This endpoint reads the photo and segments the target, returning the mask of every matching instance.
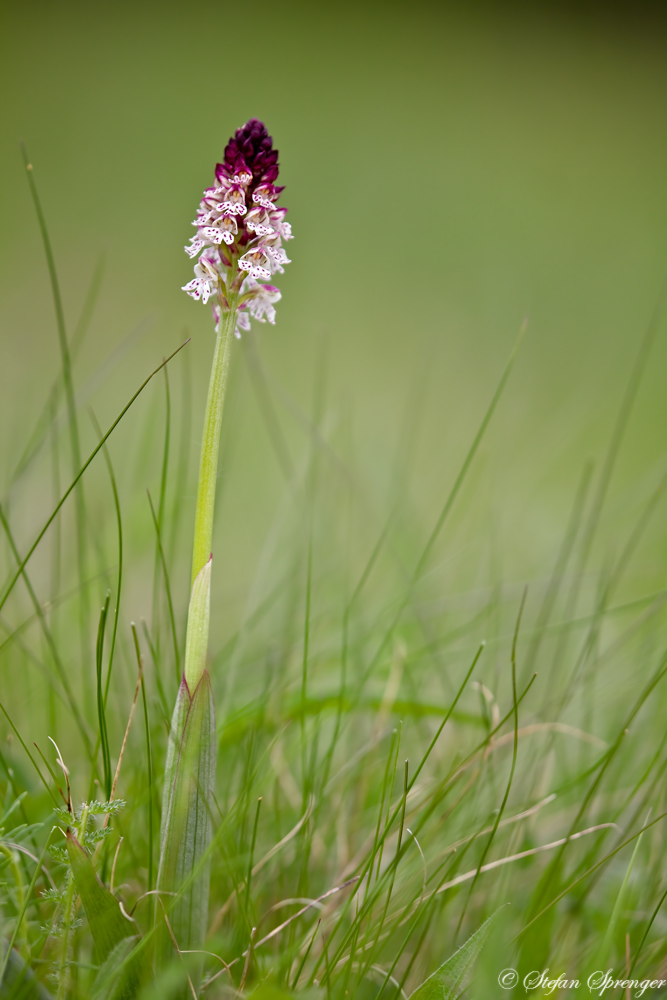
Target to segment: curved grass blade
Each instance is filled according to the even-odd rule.
[[[152,751],[148,708],[143,668],[143,659],[140,648],[136,625],[132,621],[131,626],[141,683],[146,745],[146,756],[148,807],[148,892],[152,891],[153,885],[153,778]]]
[[[3,705],[0,701],[0,709],[9,723],[9,724],[24,750],[46,790],[56,805],[59,805],[58,801],[52,790],[43,775],[30,751],[11,718]]]
[[[596,959],[600,961],[600,967],[604,967],[612,951],[616,929],[620,920],[630,878],[642,840],[642,833],[637,839],[621,885],[617,895],[607,929]]]
[[[47,519],[15,573],[10,580],[3,595],[0,599],[0,611],[4,605],[26,566],[65,502],[94,459],[125,415],[142,392],[155,375],[178,354],[189,341],[189,339],[181,345],[151,373],[144,381],[122,410],[98,444],[93,450]]]
[[[164,570],[166,579],[166,562],[162,548],[162,535],[169,464],[171,433],[171,398],[168,375],[168,369],[164,368],[165,400],[165,425],[159,495],[157,515],[154,511],[150,491],[147,490],[152,515],[156,530],[156,537],[153,572],[153,589],[151,623],[151,628],[154,638],[157,658],[160,659],[161,623],[160,567]],[[169,610],[173,620],[173,615],[168,579],[167,582],[167,598],[169,602]],[[180,684],[180,673],[177,654],[176,661],[176,684]]]
[[[180,682],[181,673],[179,648],[169,575],[161,538],[160,514],[156,515],[150,492],[147,491],[148,498],[156,534],[156,568],[159,562],[162,568],[169,613],[175,661],[176,679]]]
[[[99,742],[101,747],[103,764],[103,776],[106,799],[110,801],[112,779],[110,754],[105,709],[105,695],[102,675],[104,644],[104,636],[110,601],[110,597],[108,593],[104,605],[101,610],[96,645],[96,659],[97,705],[99,729]]]
[[[33,201],[43,242],[52,289],[61,357],[63,376],[69,419],[74,473],[80,464],[79,437],[71,370],[71,360],[65,325],[64,313],[53,253],[44,215],[38,194],[34,177],[33,165],[30,163],[25,144],[21,142],[21,150]]]
[[[108,660],[107,672],[104,689],[104,706],[106,707],[109,690],[117,635],[123,575],[123,533],[120,503],[116,479],[108,448],[103,445],[103,454],[108,471],[113,498],[116,518],[118,545],[118,573],[113,625]],[[99,439],[103,436],[94,413],[90,410],[91,418]]]
[[[54,258],[44,214],[38,194],[32,165],[29,160],[25,143],[21,141],[20,145],[32,198],[43,242],[52,291],[61,357],[62,375],[68,417],[73,477],[81,465],[80,437],[72,376],[71,359],[61,295]],[[76,516],[77,558],[80,585],[82,589],[81,624],[82,650],[85,654],[85,638],[87,611],[84,586],[85,576],[85,555],[86,511],[82,484],[78,483],[75,494]]]

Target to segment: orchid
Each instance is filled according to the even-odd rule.
[[[281,242],[292,237],[285,209],[275,206],[282,189],[275,185],[278,175],[278,155],[264,125],[254,118],[237,131],[226,146],[223,162],[216,166],[214,186],[205,190],[195,220],[196,233],[184,250],[192,258],[197,257],[193,277],[183,288],[195,301],[212,302],[216,340],[204,422],[195,523],[191,592],[188,614],[184,670],[172,718],[165,773],[156,915],[162,924],[158,947],[159,961],[169,962],[175,942],[179,950],[200,955],[191,972],[191,993],[198,989],[208,911],[211,823],[216,764],[215,709],[207,662],[212,567],[213,523],[220,432],[232,338],[250,329],[251,321],[275,323],[275,304],[282,297],[278,287],[264,282],[290,262]]]

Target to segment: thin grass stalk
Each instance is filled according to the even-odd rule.
[[[43,242],[52,289],[61,359],[63,380],[67,409],[71,451],[72,475],[75,476],[81,465],[80,439],[72,376],[70,351],[67,334],[61,295],[54,258],[45,218],[35,183],[33,167],[29,160],[25,144],[21,141],[21,150],[31,193]],[[85,579],[86,511],[82,482],[78,482],[75,493],[76,516],[77,560],[81,594],[80,619],[82,663],[86,662],[87,646],[88,606]]]
[[[138,636],[135,623],[131,624],[140,677],[144,718],[146,746],[146,760],[148,795],[148,892],[152,891],[153,885],[153,777],[152,748],[147,700],[143,668],[143,660],[140,649]]]
[[[469,890],[466,902],[462,909],[457,928],[457,935],[460,930],[469,903],[479,875],[494,840],[506,807],[515,774],[518,751],[518,718],[516,653],[520,627],[527,595],[527,589],[524,589],[516,623],[512,646],[511,655],[512,694],[513,702],[513,750],[510,771],[501,805],[496,814],[492,830],[482,852],[478,865],[478,871],[474,878]]]
[[[108,660],[104,692],[104,704],[106,708],[108,698],[117,634],[123,576],[123,532],[119,496],[114,472],[108,450],[105,445],[103,452],[109,475],[113,495],[116,518],[118,545],[118,572],[113,625]],[[101,431],[96,423],[96,428],[101,438]]]
[[[245,909],[249,914],[250,908],[251,890],[254,855],[260,811],[262,800],[261,795],[257,801],[256,813],[253,828],[246,880]]]
[[[191,357],[187,352],[183,357],[183,364],[181,378],[181,398],[179,420],[179,438],[177,450],[176,471],[176,483],[186,483],[189,469],[191,448],[192,396]],[[175,489],[173,493],[167,550],[169,557],[173,558],[176,547],[183,508],[183,495],[181,489]]]
[[[165,377],[165,426],[159,496],[157,515],[153,509],[153,505],[149,492],[149,501],[156,530],[156,542],[154,558],[153,583],[153,596],[151,622],[152,631],[155,638],[156,649],[159,657],[160,645],[160,602],[159,581],[160,569],[165,562],[161,544],[163,526],[169,459],[171,431],[171,399],[167,369],[164,369]],[[178,653],[176,653],[176,666],[177,683],[180,683],[180,669],[178,661]]]
[[[110,594],[108,593],[103,607],[100,616],[96,648],[96,683],[97,705],[99,732],[98,742],[101,746],[103,766],[103,779],[106,799],[109,800],[111,796],[111,785],[112,779],[110,753],[106,719],[103,674],[103,658],[104,636],[110,601]]]
[[[161,539],[160,514],[156,515],[150,492],[147,492],[152,517],[156,533],[156,560],[160,560],[155,564],[162,566],[167,600],[174,654],[177,683],[180,683],[181,676],[179,647],[168,570]],[[156,662],[160,661],[159,648],[159,624],[154,628],[155,640],[155,654]],[[155,614],[155,622],[160,621]]]

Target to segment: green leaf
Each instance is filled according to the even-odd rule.
[[[135,922],[125,914],[118,901],[99,879],[95,872],[90,858],[76,838],[68,830],[67,837],[67,850],[77,891],[81,897],[95,946],[98,962],[104,963],[116,945],[126,938],[138,934]]]
[[[165,787],[162,812],[161,849],[157,886],[158,890],[158,916],[165,910],[173,936],[181,951],[203,949],[208,913],[210,866],[206,856],[212,835],[211,810],[216,764],[216,732],[215,713],[209,674],[205,670],[192,695],[184,678],[180,687],[172,720],[165,770]],[[174,945],[165,925],[158,948],[159,968],[165,968],[174,957]],[[194,980],[200,978],[200,971],[195,971]]]
[[[119,902],[97,877],[88,854],[69,830],[67,836],[67,850],[76,888],[81,898],[94,942],[96,957],[106,971],[103,980],[97,979],[101,990],[106,984],[112,992],[100,992],[101,997],[130,999],[137,995],[144,971],[142,961],[146,955],[127,961],[137,938],[137,928],[134,920],[126,915]]]
[[[128,958],[133,948],[139,939],[135,936],[123,938],[113,949],[106,960],[100,968],[96,977],[91,1000],[113,1000],[128,995],[127,988]],[[130,996],[135,995],[131,991]]]
[[[411,994],[410,1000],[454,1000],[462,990],[462,983],[466,974],[479,955],[489,933],[494,920],[504,907],[502,907],[490,917],[479,928],[445,963]]]

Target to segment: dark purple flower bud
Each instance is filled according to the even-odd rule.
[[[216,167],[216,177],[221,181],[223,176],[230,178],[239,171],[238,163],[243,159],[243,164],[252,174],[251,188],[261,180],[272,181],[278,177],[278,151],[274,149],[272,139],[263,123],[255,118],[243,125],[228,142],[224,155],[224,162]],[[264,176],[267,170],[273,170],[269,178]]]
[[[251,173],[251,172],[246,164],[246,161],[244,157],[241,153],[237,153],[233,165],[233,174],[237,175]]]

